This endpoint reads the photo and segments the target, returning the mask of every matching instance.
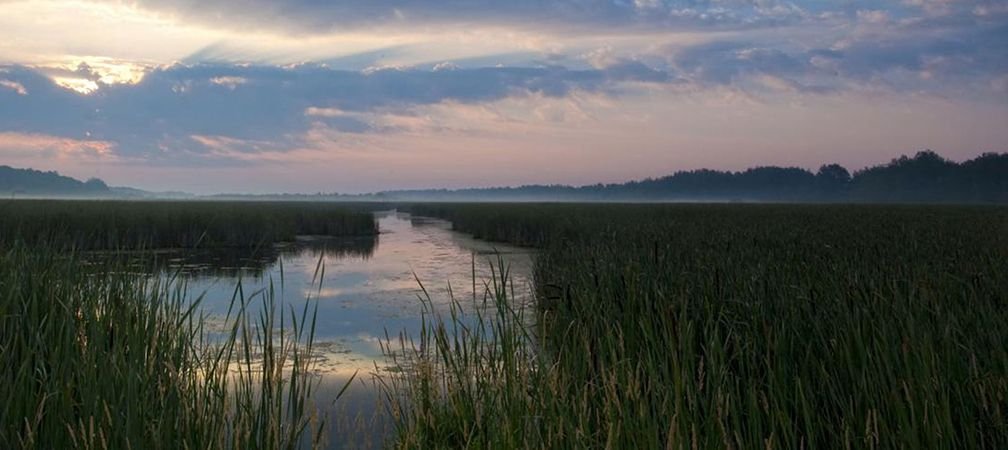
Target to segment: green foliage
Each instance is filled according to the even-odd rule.
[[[18,247],[0,252],[0,419],[0,440],[5,448],[20,449],[236,449],[316,447],[321,424],[310,402],[314,379],[310,371],[315,314],[308,304],[296,314],[275,297],[273,288],[246,297],[239,283],[225,327],[220,330],[208,330],[202,317],[198,316],[198,301],[187,297],[184,283],[131,273],[114,264],[88,267],[69,255],[40,246],[30,248]],[[258,317],[247,312],[253,302],[263,305]]]
[[[458,313],[432,319],[417,342],[400,341],[401,372],[385,384],[400,423],[399,446],[412,448],[1008,448],[1008,268],[1008,209],[965,207],[626,205],[413,205],[413,212],[452,220],[456,228],[486,238],[539,247],[535,270],[536,324],[529,326],[506,288],[506,277],[488,288],[492,314]]]
[[[157,202],[13,200],[0,203],[0,247],[9,246],[17,242],[33,245],[93,250],[104,249],[223,247],[234,248],[249,248],[266,247],[275,242],[292,241],[298,235],[358,236],[377,235],[377,226],[370,212],[361,206],[325,203],[239,202]]]

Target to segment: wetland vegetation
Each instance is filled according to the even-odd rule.
[[[369,243],[331,249],[322,239],[310,244],[321,256],[329,252],[370,252],[377,229],[368,210],[330,205],[64,201],[8,201],[0,205],[0,357],[3,374],[0,392],[0,441],[14,448],[78,448],[101,449],[134,448],[290,448],[317,447],[325,422],[311,401],[315,378],[311,372],[316,307],[306,298],[286,302],[270,282],[267,288],[246,292],[240,282],[235,286],[223,324],[210,325],[201,311],[202,295],[188,290],[182,266],[159,266],[154,249],[226,248],[258,251],[243,254],[275,259],[283,249],[272,246],[279,241],[295,241],[298,234],[371,237]],[[250,260],[242,255],[233,267],[243,266]],[[157,267],[163,276],[151,276]]]
[[[535,280],[537,306],[533,313],[511,305],[506,273],[491,285],[486,299],[497,312],[477,315],[478,326],[464,325],[464,301],[450,314],[432,315],[426,333],[416,342],[399,342],[415,368],[389,383],[388,398],[402,400],[399,448],[1002,448],[1008,445],[1008,304],[1008,210],[994,207],[701,205],[413,205],[413,213],[441,217],[478,237],[538,247]],[[528,314],[535,314],[534,326],[527,327]]]
[[[390,332],[382,346],[395,370],[380,370],[375,382],[396,430],[383,445],[398,448],[1002,448],[1008,446],[1008,270],[1008,208],[994,206],[543,204],[425,204],[393,205],[419,216],[440,218],[476,238],[536,248],[532,286],[519,284],[502,258],[486,278],[477,277],[474,260],[472,285],[436,292],[425,287],[443,280],[419,279],[416,288],[427,311],[417,334]],[[271,247],[305,234],[375,235],[374,205],[247,203],[13,202],[0,206],[0,357],[5,383],[0,384],[0,440],[18,448],[323,448],[326,419],[312,402],[317,302],[279,297],[271,284],[251,292],[236,286],[225,326],[208,327],[183,274],[153,278],[118,258],[92,259],[98,248],[134,260],[158,247]],[[373,244],[332,250],[371,255]]]
[[[0,385],[0,441],[11,448],[155,449],[198,448],[297,448],[322,425],[309,402],[312,386],[309,367],[312,344],[313,308],[281,302],[271,290],[247,293],[236,287],[225,329],[212,332],[198,311],[199,299],[187,295],[185,283],[175,279],[152,278],[111,263],[87,266],[79,256],[40,247],[17,246],[0,251],[0,358],[4,381]],[[251,302],[263,305],[260,315],[248,309]]]
[[[266,247],[278,242],[293,242],[298,235],[351,236],[373,236],[378,232],[367,204],[354,205],[322,203],[259,202],[103,201],[19,200],[0,202],[0,247],[22,241],[26,244],[86,250],[156,249],[167,248],[240,248],[249,249]]]

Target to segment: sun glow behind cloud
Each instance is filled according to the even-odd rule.
[[[56,76],[52,78],[55,83],[60,86],[74,91],[84,95],[87,95],[99,89],[99,85],[95,82],[87,79],[63,77]]]
[[[39,62],[33,65],[39,72],[45,74],[57,85],[84,95],[88,95],[106,86],[121,84],[136,84],[142,81],[147,72],[157,66],[127,61],[120,61],[104,57],[84,57],[68,56],[62,61]]]
[[[63,61],[78,55],[101,55],[108,58],[124,60],[170,60],[184,56],[215,35],[199,28],[187,27],[172,20],[122,3],[109,4],[81,1],[55,1],[43,0],[6,2],[1,5],[0,27],[11,39],[0,40],[0,54],[5,60],[24,63]]]

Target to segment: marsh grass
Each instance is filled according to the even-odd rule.
[[[310,401],[314,382],[311,357],[316,311],[311,301],[297,310],[278,296],[272,285],[261,291],[246,294],[238,283],[224,330],[206,330],[197,299],[187,295],[185,281],[172,277],[152,277],[127,271],[110,261],[101,267],[83,265],[74,255],[39,247],[15,247],[0,254],[0,363],[4,382],[0,384],[0,439],[8,448],[155,449],[283,449],[318,447],[324,421]]]
[[[89,250],[153,249],[168,248],[267,248],[276,242],[293,242],[298,235],[351,236],[373,236],[379,232],[368,205],[356,205],[325,203],[259,202],[84,201],[53,200],[0,200],[0,248],[8,248],[16,243],[62,249]]]
[[[419,336],[412,336],[401,333],[394,338],[386,336],[381,348],[396,370],[380,371],[376,380],[389,412],[398,426],[392,446],[400,448],[521,448],[530,442],[524,439],[524,432],[536,429],[536,419],[530,415],[531,398],[528,389],[538,386],[537,355],[525,313],[528,309],[513,299],[518,298],[509,270],[502,258],[498,258],[490,279],[484,281],[482,296],[474,292],[472,300],[456,298],[449,287],[448,311],[439,311],[421,281],[417,280],[422,292],[419,298],[424,308]]]
[[[487,287],[492,316],[464,314],[458,300],[448,315],[430,315],[419,338],[390,340],[401,367],[384,381],[388,402],[399,425],[396,446],[406,448],[1008,448],[1008,250],[1008,210],[1001,208],[829,206],[491,205],[419,205],[413,212],[448,218],[463,232],[539,246],[535,272],[535,319],[530,327],[501,278]]]

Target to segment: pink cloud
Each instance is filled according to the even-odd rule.
[[[4,79],[0,79],[0,87],[8,88],[14,91],[20,95],[27,95],[28,93],[24,86],[20,83]]]
[[[25,158],[29,157],[42,158],[104,160],[116,160],[113,143],[101,140],[84,140],[40,134],[9,132],[0,132],[0,155]]]

